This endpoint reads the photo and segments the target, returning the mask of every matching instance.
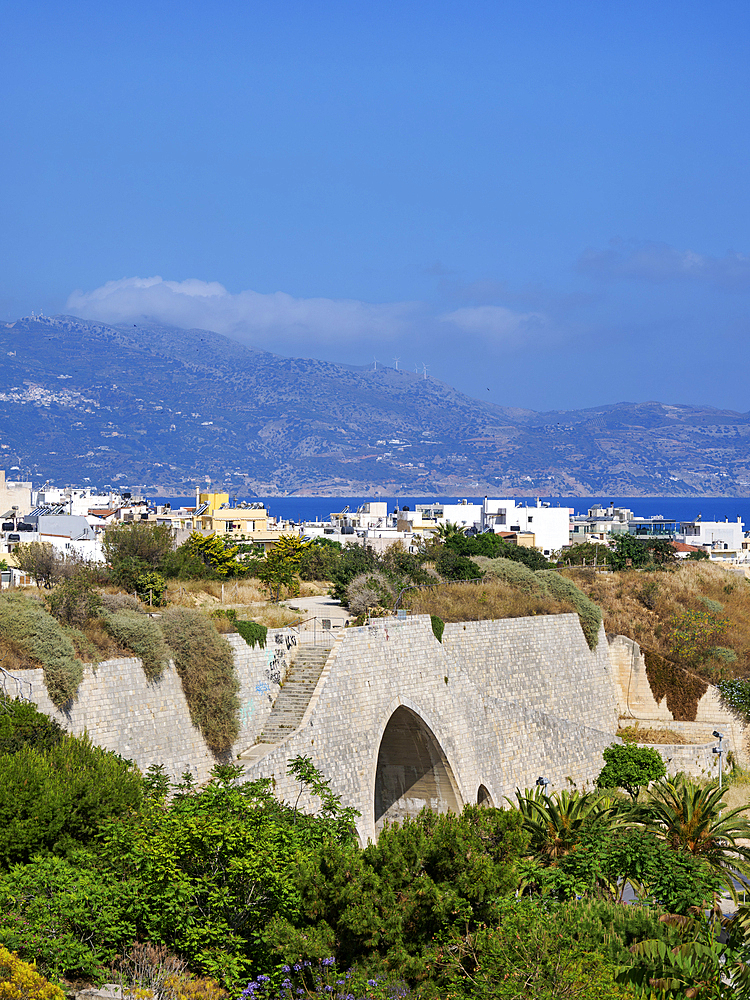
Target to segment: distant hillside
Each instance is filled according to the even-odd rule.
[[[419,495],[491,492],[512,495],[747,495],[750,482],[750,415],[699,407],[624,403],[585,410],[542,413],[496,406],[472,399],[436,380],[389,368],[361,369],[309,359],[288,358],[250,349],[215,333],[150,325],[117,327],[60,316],[0,324],[0,396],[3,418],[0,428],[0,468],[18,465],[34,479],[152,486],[165,492],[183,492],[205,476],[233,491],[272,495],[291,492],[350,495],[399,491]]]

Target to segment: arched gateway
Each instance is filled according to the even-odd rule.
[[[456,782],[450,764],[433,732],[415,712],[401,705],[392,715],[384,731],[378,754],[374,799],[374,816],[376,831],[380,830],[386,821],[392,822],[415,816],[426,806],[438,812],[460,811],[462,806]]]

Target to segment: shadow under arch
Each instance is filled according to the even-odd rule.
[[[451,767],[439,743],[431,729],[414,711],[402,705],[393,712],[384,730],[379,749],[375,780],[374,813],[376,831],[379,832],[385,822],[401,821],[406,817],[415,817],[425,805],[437,812],[461,811],[462,803]]]
[[[491,794],[484,784],[480,784],[477,793],[477,805],[484,807],[494,807],[494,803]]]

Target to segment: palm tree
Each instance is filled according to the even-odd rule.
[[[437,529],[435,535],[441,542],[446,543],[457,537],[464,537],[466,529],[447,520],[444,524],[440,524]]]
[[[739,841],[750,839],[750,823],[741,815],[745,807],[739,807],[721,814],[723,799],[729,788],[702,787],[681,775],[671,779],[666,779],[652,785],[649,800],[636,811],[636,823],[644,826],[666,842],[675,850],[684,851],[704,860],[715,870],[736,902],[738,896],[732,874],[740,873],[744,878],[750,871],[750,847]]]
[[[516,791],[517,807],[521,813],[524,827],[531,836],[530,846],[534,852],[544,855],[552,864],[559,858],[575,850],[585,827],[595,821],[609,819],[613,811],[613,800],[595,793],[586,793],[563,791],[549,796],[543,793],[540,787],[533,790]],[[511,799],[506,800],[514,806]]]

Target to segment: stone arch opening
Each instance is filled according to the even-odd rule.
[[[401,705],[392,715],[384,731],[379,750],[375,781],[374,812],[376,831],[380,830],[385,822],[401,821],[406,817],[414,817],[426,806],[438,812],[460,811],[462,806],[452,769],[434,733],[416,713]]]
[[[477,805],[484,807],[494,807],[494,803],[491,794],[484,784],[480,784],[477,793]]]

